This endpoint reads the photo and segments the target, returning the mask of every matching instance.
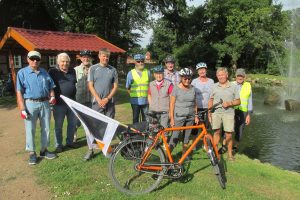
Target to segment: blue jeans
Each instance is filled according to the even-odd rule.
[[[36,124],[38,118],[40,122],[41,136],[41,151],[45,150],[49,145],[50,123],[50,119],[51,115],[50,106],[48,101],[38,102],[34,102],[29,100],[25,100],[25,104],[26,108],[30,115],[29,119],[23,120],[25,121],[26,137],[26,151],[36,151],[35,140]]]
[[[74,134],[76,130],[77,117],[67,105],[54,105],[53,116],[54,116],[55,124],[55,135],[56,147],[62,147],[62,139],[63,141],[62,129],[64,121],[65,115],[67,118],[67,130],[66,145],[69,145],[73,143]]]
[[[132,109],[133,113],[133,123],[141,122],[142,121],[146,121],[147,119],[145,114],[148,113],[148,104],[142,105],[131,104]]]

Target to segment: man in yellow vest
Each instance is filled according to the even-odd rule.
[[[130,96],[130,101],[132,109],[133,115],[133,123],[141,122],[142,121],[146,121],[146,117],[145,113],[149,112],[148,111],[148,90],[150,79],[150,72],[146,69],[144,67],[144,59],[145,59],[144,55],[140,54],[135,54],[137,55],[134,55],[135,64],[135,68],[128,72],[126,82],[126,87]]]
[[[250,115],[253,111],[252,92],[251,84],[250,83],[245,81],[246,74],[244,69],[240,68],[236,70],[236,81],[234,82],[237,86],[240,94],[240,102],[241,102],[239,106],[235,106],[235,143],[233,149],[233,150],[237,151],[237,146],[240,141],[242,137],[243,131],[245,127],[245,125],[249,125],[250,123]]]

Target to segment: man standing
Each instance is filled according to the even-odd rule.
[[[237,86],[239,91],[241,104],[239,106],[235,106],[235,143],[233,149],[237,150],[237,147],[242,137],[245,126],[250,124],[250,115],[253,111],[252,92],[251,84],[250,83],[245,81],[246,75],[245,70],[241,68],[238,68],[236,72],[236,81],[234,82]]]
[[[234,130],[234,106],[240,105],[240,99],[238,90],[235,84],[228,82],[228,72],[226,68],[218,68],[216,74],[219,82],[215,83],[212,88],[210,99],[208,103],[208,108],[212,107],[212,105],[218,103],[222,98],[223,102],[222,105],[217,107],[213,113],[209,112],[208,116],[210,121],[212,125],[212,129],[215,131],[214,136],[214,142],[217,146],[220,140],[220,135],[222,124],[225,132],[226,142],[228,149],[228,160],[233,162],[234,158],[232,152],[232,134]]]
[[[41,58],[41,54],[36,51],[30,51],[27,56],[27,61],[29,65],[18,72],[17,77],[17,97],[19,108],[21,112],[21,117],[24,119],[26,132],[26,151],[29,151],[29,164],[32,165],[37,164],[37,159],[35,141],[35,135],[36,125],[37,119],[39,119],[41,128],[41,141],[40,156],[48,159],[52,159],[56,157],[56,155],[52,153],[48,152],[47,148],[49,144],[50,122],[51,111],[50,110],[50,104],[48,103],[54,104],[56,102],[53,89],[55,86],[53,81],[49,75],[44,69],[39,67]]]
[[[148,111],[148,99],[147,101],[148,94],[148,90],[150,78],[150,72],[146,69],[144,69],[144,56],[141,54],[138,54],[134,55],[135,64],[135,68],[128,72],[126,82],[126,87],[130,96],[130,101],[133,113],[133,123],[136,123],[142,121],[146,121],[146,117],[145,113],[149,112]]]
[[[81,51],[80,52],[80,57],[81,63],[80,65],[75,67],[76,77],[77,82],[76,85],[76,101],[90,108],[91,108],[91,97],[90,93],[88,89],[87,76],[88,78],[88,71],[91,65],[91,52],[88,50],[83,50]],[[76,142],[77,138],[77,130],[81,125],[79,118],[77,121],[76,127],[76,131],[74,135],[74,142]]]
[[[92,95],[92,109],[107,116],[111,118],[115,118],[115,106],[113,97],[117,91],[118,83],[118,75],[116,69],[112,66],[108,64],[110,56],[110,51],[106,48],[102,48],[99,52],[99,58],[100,62],[97,64],[90,67],[88,75],[88,87]],[[91,147],[85,157],[85,160],[90,160],[93,156],[93,150]]]
[[[164,78],[168,80],[175,86],[179,84],[180,80],[179,73],[174,69],[175,65],[175,59],[170,55],[166,57],[164,61],[165,63],[166,68],[164,72]]]
[[[56,98],[58,103],[54,106],[53,114],[55,122],[56,153],[61,153],[63,150],[63,146],[62,142],[63,140],[63,136],[62,129],[65,117],[67,118],[67,130],[66,143],[66,147],[71,148],[76,148],[79,146],[73,143],[74,134],[76,129],[77,117],[66,103],[61,99],[60,95],[63,95],[71,99],[75,100],[76,90],[76,76],[74,68],[70,68],[70,57],[65,53],[61,53],[57,55],[57,68],[53,68],[49,70],[49,74],[54,81],[56,88],[54,89]]]

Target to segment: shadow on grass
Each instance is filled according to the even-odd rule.
[[[210,164],[206,165],[199,169],[191,173],[189,173],[189,172],[191,165],[191,161],[186,161],[184,164],[183,169],[184,167],[183,173],[184,173],[182,177],[178,178],[169,178],[169,180],[164,184],[155,189],[155,191],[164,189],[164,188],[168,186],[174,182],[185,183],[192,181],[193,177],[194,179],[195,174],[203,170],[204,170],[210,166]]]

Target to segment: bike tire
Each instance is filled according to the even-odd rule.
[[[143,155],[147,146],[147,142],[143,139],[130,139],[122,142],[118,146],[112,155],[110,159],[109,166],[109,173],[112,180],[116,188],[120,191],[127,194],[132,195],[138,195],[148,193],[154,190],[161,182],[163,178],[163,170],[155,174],[147,172],[143,172],[136,169],[136,165],[140,162]],[[165,162],[165,155],[160,147],[156,147],[151,150],[151,153],[147,160],[146,164],[161,164]]]
[[[210,160],[213,167],[219,183],[222,189],[225,189],[226,187],[226,183],[225,172],[222,167],[222,161],[218,159],[214,150],[212,143],[212,141],[207,136],[206,140],[208,149],[207,150],[207,154]]]

